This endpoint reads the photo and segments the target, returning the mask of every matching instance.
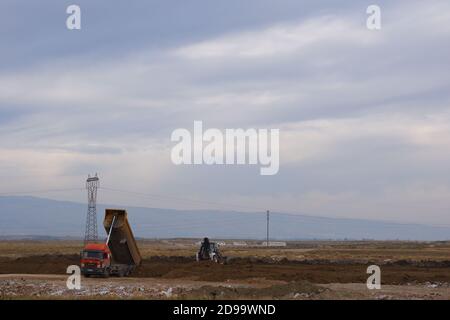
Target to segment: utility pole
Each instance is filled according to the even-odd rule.
[[[97,192],[99,185],[99,179],[96,173],[95,177],[88,176],[86,183],[86,188],[88,192],[88,208],[86,221],[85,238],[84,240],[85,244],[94,242],[94,243],[98,241],[97,216],[96,210]]]
[[[266,244],[268,248],[269,245],[269,210],[267,210],[267,229],[266,240]]]

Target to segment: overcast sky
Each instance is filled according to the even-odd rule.
[[[0,193],[36,190],[82,187],[87,174],[99,172],[102,186],[132,191],[270,209],[274,211],[333,217],[350,217],[450,225],[450,3],[446,1],[346,1],[345,5],[336,1],[258,0],[123,1],[117,4],[110,1],[41,1],[1,0],[0,9]],[[280,170],[276,176],[259,176],[259,166],[175,166],[170,159],[170,133],[177,128],[193,129],[193,120],[202,120],[206,128],[280,128]],[[100,190],[99,201],[105,203],[181,208],[194,206],[169,198],[148,197]],[[378,32],[366,29],[366,6],[376,3],[381,7],[382,27]],[[66,7],[75,2],[82,11],[82,30],[66,30]],[[34,195],[85,202],[85,191],[69,191]]]

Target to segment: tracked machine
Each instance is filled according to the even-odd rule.
[[[219,249],[219,247],[217,243],[211,242],[209,240],[206,236],[201,243],[199,251],[196,254],[196,261],[202,261],[209,260],[213,261],[217,263],[225,263],[226,259],[227,258],[223,257]]]

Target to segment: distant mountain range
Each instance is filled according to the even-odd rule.
[[[254,213],[230,211],[202,210],[180,210],[134,207],[124,207],[128,212],[128,216],[133,230],[136,237],[149,238],[174,238],[178,237],[199,238],[206,236],[213,238],[232,239],[264,239],[266,234],[266,213]],[[340,240],[347,239],[358,240],[363,239],[386,240],[450,240],[450,228],[413,224],[405,224],[358,219],[347,219],[318,217],[277,213],[271,213],[270,220],[270,233],[272,239],[295,240],[300,239],[333,239]],[[82,238],[84,233],[87,204],[23,196],[25,197],[0,197],[0,238],[13,236],[21,238],[31,235],[39,237],[71,237]],[[98,205],[99,236],[105,237],[102,221],[105,208],[116,208],[121,206],[113,205]]]

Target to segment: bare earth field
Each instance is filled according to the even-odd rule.
[[[289,242],[286,247],[273,248],[261,247],[247,240],[247,246],[233,246],[231,241],[224,241],[228,244],[221,247],[222,253],[229,258],[225,265],[206,262],[196,263],[194,257],[197,247],[194,240],[177,239],[173,240],[143,240],[138,243],[144,261],[130,278],[82,278],[81,290],[69,290],[66,286],[67,275],[66,270],[69,265],[79,264],[79,253],[83,243],[75,241],[0,241],[0,299],[164,299],[446,299],[450,299],[450,242],[399,242],[351,241],[339,242],[313,241]],[[365,284],[368,276],[365,269],[373,263],[381,267],[382,290],[368,290]]]

